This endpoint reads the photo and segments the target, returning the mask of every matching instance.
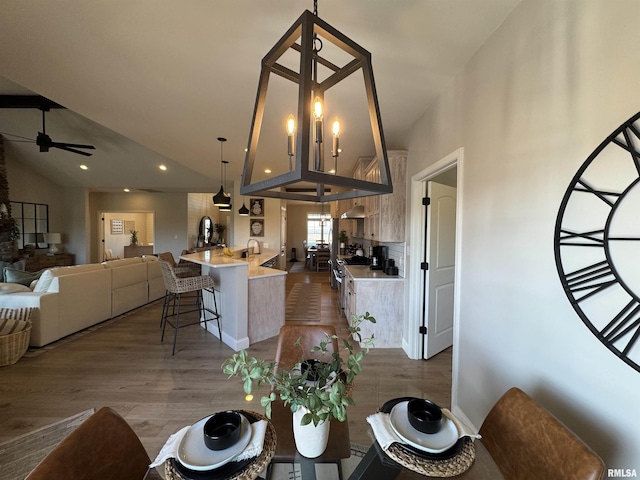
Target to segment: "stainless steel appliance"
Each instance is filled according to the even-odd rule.
[[[388,246],[372,246],[371,265],[371,270],[383,270],[385,267],[385,263],[388,257]]]

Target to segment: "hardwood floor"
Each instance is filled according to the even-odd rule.
[[[127,420],[139,436],[152,459],[173,432],[215,411],[238,407],[263,412],[257,394],[251,402],[245,401],[239,379],[228,379],[221,371],[221,363],[234,352],[203,329],[194,326],[179,330],[175,357],[171,355],[171,333],[161,344],[159,324],[162,304],[158,301],[53,344],[51,348],[41,349],[12,366],[0,367],[0,442],[7,440],[88,409],[111,406]],[[363,371],[356,379],[354,398],[356,405],[349,408],[349,424],[351,441],[368,445],[373,443],[366,418],[388,399],[400,396],[424,396],[444,406],[450,406],[451,375],[451,349],[447,350],[428,361],[409,360],[401,349],[374,349],[364,361]],[[340,333],[346,331],[346,320],[340,316],[336,292],[330,288],[328,273],[289,273],[287,280],[287,292],[295,282],[322,282],[322,322],[335,325]],[[251,345],[250,355],[272,358],[275,353],[276,341],[276,337]]]

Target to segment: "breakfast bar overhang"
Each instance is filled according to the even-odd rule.
[[[215,251],[207,250],[199,252],[182,255],[181,259],[201,265],[202,274],[211,276],[214,280],[222,333],[222,341],[235,351],[247,348],[252,343],[277,335],[280,327],[285,323],[285,271],[260,266],[275,256],[279,252],[266,250],[259,254],[253,254],[247,259],[217,255]],[[213,299],[210,293],[204,292],[204,302],[207,307],[213,307]],[[209,332],[217,337],[217,328],[210,328]]]

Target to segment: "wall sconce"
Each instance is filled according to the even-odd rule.
[[[317,5],[314,1],[314,14],[306,10],[262,60],[262,66],[240,189],[240,194],[319,202],[391,193],[393,189],[389,169],[389,165],[372,70],[370,53],[317,16]],[[359,157],[370,157],[375,153],[380,171],[380,183],[352,178],[351,167]],[[346,125],[354,138],[369,140],[367,150],[359,152],[352,148],[343,166],[339,165],[341,130]],[[278,131],[272,125],[282,125],[283,120],[286,126],[288,170],[284,154],[276,155]],[[281,169],[273,168],[274,176],[260,178],[267,161],[272,163],[281,157]],[[349,122],[353,110],[349,103],[352,97],[361,99],[359,117]],[[332,142],[325,142],[324,118],[335,118],[331,126]],[[324,158],[325,149],[331,148],[333,167],[330,173],[325,171]],[[279,99],[289,94],[287,100],[267,102],[268,90],[271,82]],[[353,88],[358,70],[362,72],[363,88],[355,90],[364,94],[359,98]],[[367,118],[370,128],[360,128],[363,118]],[[322,51],[324,46],[334,56],[329,57]],[[348,145],[347,137],[343,137],[343,144]]]

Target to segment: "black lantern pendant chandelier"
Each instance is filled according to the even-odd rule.
[[[223,169],[223,146],[225,141],[226,143],[226,138],[218,137],[217,139],[220,143],[221,152],[220,156],[221,160],[221,186],[219,192],[213,196],[213,202],[215,206],[221,207],[225,207],[230,206],[231,202],[231,198],[229,194],[225,192],[224,186]]]
[[[393,191],[389,170],[389,166],[372,70],[370,53],[318,17],[317,12],[317,0],[314,0],[314,12],[305,11],[263,59],[240,191],[242,195],[257,194],[268,197],[321,202],[389,193]],[[351,75],[361,70],[363,78],[362,112],[371,128],[361,128],[362,120],[351,123],[345,120],[353,110],[347,103],[354,94],[352,89],[345,93],[338,88],[331,90],[342,82],[342,88],[350,89],[358,78]],[[339,166],[338,157],[343,153],[338,142],[344,126],[351,132],[363,132],[370,139],[367,151],[359,152],[343,137],[343,144],[350,150],[348,158],[342,158]],[[362,156],[371,161],[374,155],[380,172],[380,183],[352,177],[353,166]],[[282,155],[274,155],[272,145],[269,153],[265,153],[278,135],[273,128],[276,123],[284,126],[287,139],[287,157],[284,156],[284,138],[282,142]],[[272,84],[281,99],[284,91],[290,95],[286,104],[280,101],[266,102],[271,75],[275,73]],[[282,158],[280,170],[275,170],[274,176],[265,178],[262,172],[271,173],[272,167],[263,162],[275,162],[274,158]],[[333,162],[330,170],[325,171],[325,150],[329,149]],[[320,54],[324,43],[329,47],[331,58]],[[295,113],[279,117],[287,107]],[[336,112],[343,108],[339,121],[337,113],[329,112],[329,105]],[[330,137],[323,129],[331,123]],[[267,106],[276,110],[275,114],[264,111]],[[267,138],[259,139],[263,127]]]

